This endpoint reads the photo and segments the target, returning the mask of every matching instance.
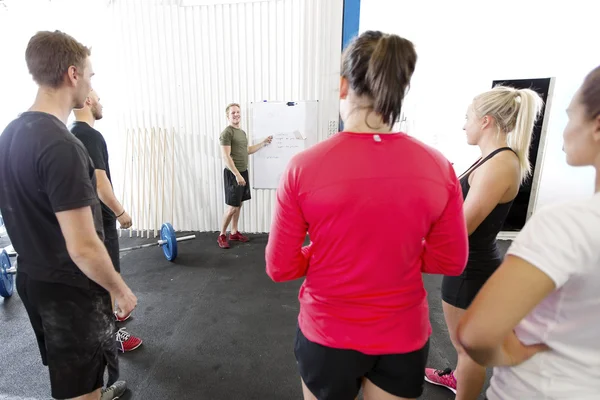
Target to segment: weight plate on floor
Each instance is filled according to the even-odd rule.
[[[165,256],[168,261],[173,261],[177,256],[177,242],[175,232],[173,227],[169,222],[162,224],[161,231],[161,239],[167,242],[162,246],[162,248]]]
[[[7,273],[7,270],[11,268],[11,261],[9,256],[6,250],[2,250],[2,252],[0,255],[0,296],[7,298],[12,296],[14,288],[14,275]]]

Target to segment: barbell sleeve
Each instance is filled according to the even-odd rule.
[[[189,236],[185,236],[177,238],[176,239],[177,242],[189,240],[197,238],[196,237],[196,235],[187,235]]]

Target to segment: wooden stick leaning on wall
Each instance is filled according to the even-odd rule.
[[[157,150],[155,150],[154,147],[158,147],[158,140],[156,140],[156,146],[153,146],[153,155],[155,151],[156,151],[156,157],[153,157],[154,161],[153,168],[154,174],[153,172],[154,201],[153,200],[154,211],[153,216],[154,214],[154,236],[152,237],[156,238],[157,234],[157,223],[158,205],[157,207],[158,201],[158,189],[157,184],[158,168],[154,168],[158,166],[158,163],[155,158],[159,156],[158,148]],[[154,127],[152,131],[154,137],[156,133]]]
[[[143,223],[141,227],[141,237],[144,238],[144,229],[147,228],[147,193],[146,186],[148,170],[147,167],[148,156],[147,158],[148,140],[148,131],[145,127],[144,132],[143,157],[142,162],[142,174],[143,178],[142,183],[142,219]]]
[[[165,137],[165,131],[161,130],[159,131],[160,137],[161,161],[160,173],[161,173],[160,193],[161,197],[161,202],[160,221],[164,221],[165,196],[164,183],[164,177],[165,161],[166,153],[165,142],[166,144]]]
[[[147,169],[148,179],[147,202],[146,207],[147,211],[146,228],[146,235],[149,239],[150,237],[149,233],[152,228],[151,218],[152,220],[152,200],[153,196],[152,189],[153,160],[153,148],[154,140],[152,127],[149,131],[149,136],[150,138],[148,150],[149,154],[148,153],[149,158],[148,162],[149,168]]]
[[[140,215],[139,211],[140,199],[140,160],[141,138],[142,134],[140,129],[138,129],[137,141],[136,158],[136,194],[137,192],[136,201],[136,222],[137,220],[136,229],[136,233],[138,238],[140,236],[140,232],[139,228],[140,224]]]
[[[148,211],[148,222],[146,228],[146,235],[149,239],[150,232],[153,224],[150,222],[152,218],[152,200],[153,196],[152,179],[154,166],[154,162],[153,158],[154,154],[153,144],[154,146],[153,128],[151,128],[149,133],[150,137],[149,148],[149,157],[150,157],[148,173],[148,199],[146,207]]]
[[[130,142],[131,151],[131,155],[128,161],[131,167],[130,172],[128,177],[129,179],[129,190],[130,198],[129,205],[130,209],[129,211],[132,218],[134,218],[133,207],[134,203],[133,194],[133,188],[134,166],[134,151],[135,153],[134,144],[134,137],[135,130],[131,129],[130,136],[128,142]],[[131,238],[133,235],[133,223],[129,230],[129,237]]]
[[[175,129],[173,126],[172,131],[172,153],[171,176],[171,223],[173,224],[175,223],[174,218],[174,197],[175,199],[174,193],[175,173],[174,175],[175,155]]]
[[[155,188],[153,184],[154,180],[155,166],[155,148],[155,132],[153,127],[150,132],[150,159],[149,182],[149,191],[148,214],[148,218],[147,237],[149,237],[150,232],[152,229],[154,237],[156,237],[154,230],[154,224],[151,220],[153,219],[152,207],[154,204],[154,196]]]
[[[126,132],[125,147],[124,165],[123,172],[123,183],[121,201],[123,202],[122,206],[125,207],[126,182],[127,174],[128,155],[129,147],[129,130],[128,128]],[[119,235],[121,238],[122,234],[122,229],[119,229]]]
[[[139,164],[140,174],[140,179],[138,183],[139,187],[139,200],[140,198],[138,233],[139,237],[144,238],[144,219],[145,215],[144,208],[145,195],[144,191],[145,187],[145,167],[144,169],[145,157],[146,135],[146,131],[144,128],[140,133],[140,143],[141,141],[140,150]]]

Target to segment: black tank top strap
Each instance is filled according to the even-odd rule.
[[[503,147],[495,150],[487,156],[479,163],[478,167],[490,159],[497,154],[503,151],[507,151],[507,150],[511,151],[517,155],[512,148],[508,147]]]
[[[478,168],[490,159],[500,152],[509,150],[513,152],[518,157],[517,153],[511,148],[509,147],[503,147],[495,150],[488,155],[484,158],[477,161],[462,174],[460,178],[464,178],[469,176],[472,172]]]

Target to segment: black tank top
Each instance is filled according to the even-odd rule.
[[[471,276],[483,275],[490,276],[501,263],[503,258],[499,251],[496,238],[504,223],[510,209],[514,201],[514,199],[509,202],[497,205],[469,237],[469,259],[464,274]],[[508,150],[514,152],[510,147],[503,147],[494,151],[484,158],[477,161],[459,178],[464,199],[466,199],[470,188],[468,181],[470,174],[498,153]]]

